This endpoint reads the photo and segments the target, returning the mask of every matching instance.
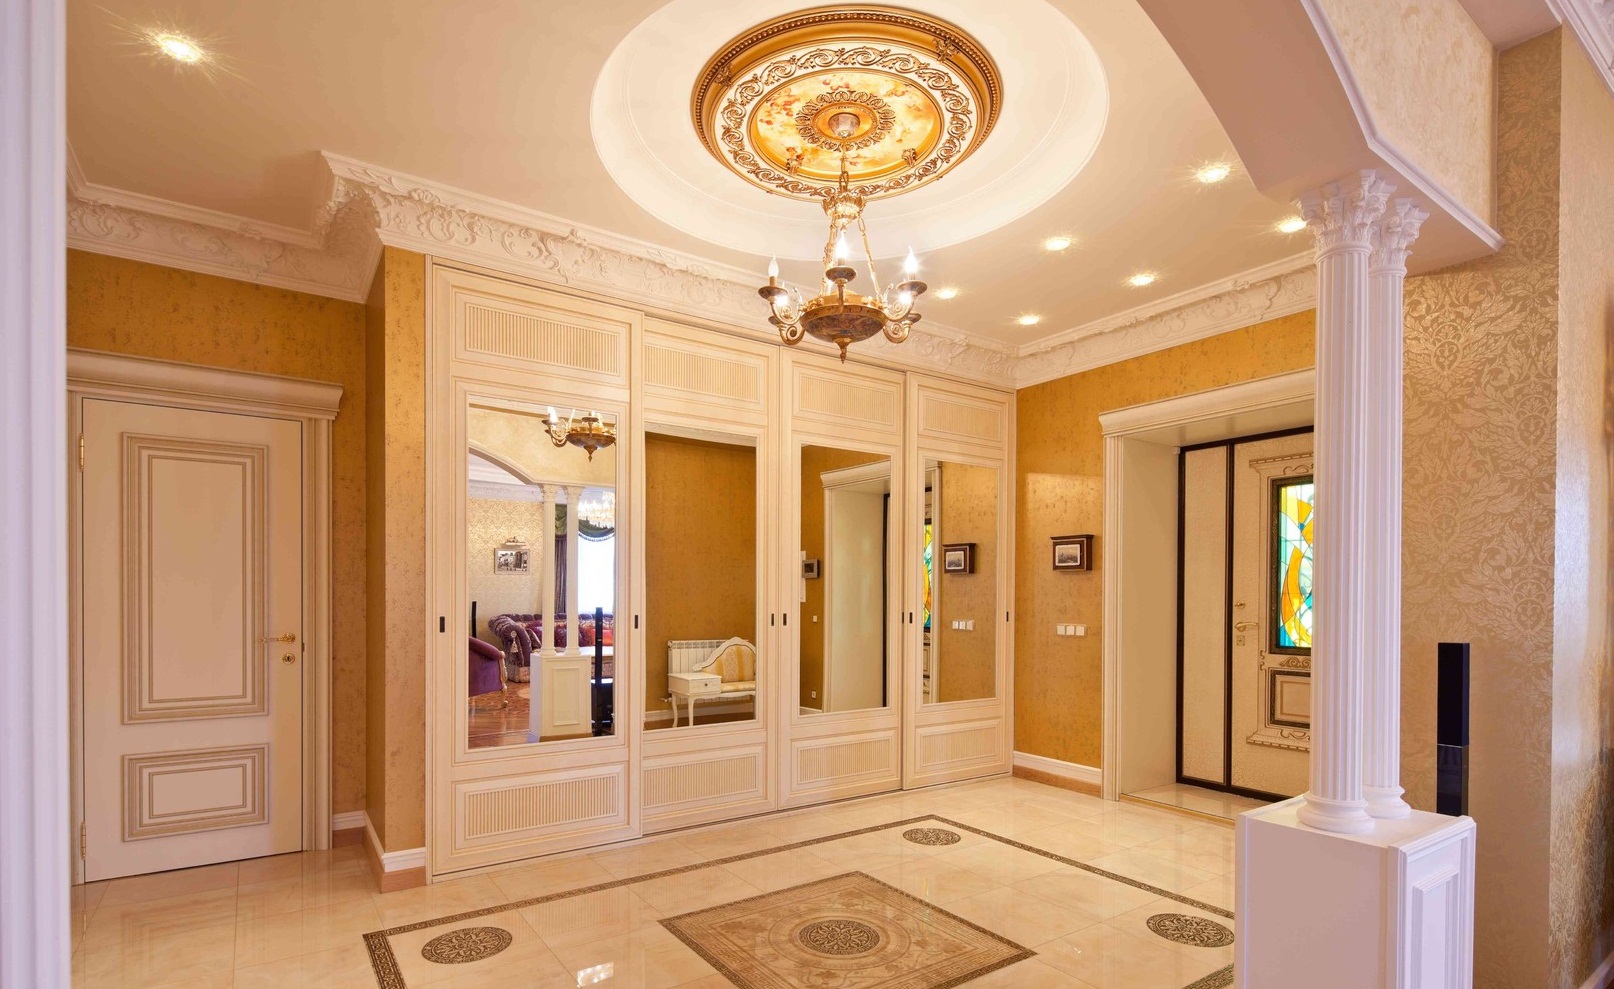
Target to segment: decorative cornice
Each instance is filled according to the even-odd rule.
[[[1049,348],[1043,340],[1022,347],[1014,369],[1016,387],[1025,387],[1314,308],[1317,276],[1309,253],[1176,296],[1179,304],[1163,311],[1158,304],[1107,318],[1058,335],[1064,341]]]
[[[313,231],[296,230],[92,185],[69,160],[69,244],[76,248],[353,301],[366,299],[382,243],[719,323],[761,341],[777,340],[758,320],[754,273],[328,153],[332,179]],[[859,347],[861,353],[875,361],[1006,387],[1023,387],[1308,309],[1314,305],[1315,281],[1310,254],[1298,255],[1052,335],[1017,348],[926,321],[900,346],[878,338]]]
[[[1614,93],[1614,0],[1550,0],[1549,4],[1562,22],[1568,26],[1584,47],[1609,89]]]

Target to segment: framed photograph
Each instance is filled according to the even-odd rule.
[[[818,559],[809,559],[802,562],[803,572],[804,579],[819,579],[821,575],[821,561]]]
[[[1092,548],[1094,536],[1091,534],[1052,536],[1052,568],[1057,571],[1090,571],[1092,567]]]
[[[956,544],[944,544],[942,557],[943,563],[942,572],[946,574],[970,574],[974,572],[975,566],[974,554],[976,543],[958,543]]]
[[[495,549],[495,574],[525,574],[530,572],[530,550],[525,544],[513,539],[507,541],[504,545]]]

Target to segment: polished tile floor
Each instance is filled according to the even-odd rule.
[[[1134,804],[1115,803],[1014,778],[996,779],[855,801],[559,857],[396,893],[377,893],[358,848],[277,857],[82,886],[74,889],[75,987],[125,989],[324,986],[359,989],[490,986],[723,989],[804,985],[879,986],[891,980],[867,960],[892,957],[880,937],[954,933],[988,955],[947,970],[948,981],[902,983],[916,989],[955,984],[984,989],[1209,989],[1231,985],[1233,831],[1225,827]],[[741,964],[702,931],[747,919],[747,911],[720,909],[753,898],[770,932],[734,935],[769,938],[796,969]],[[822,891],[844,887],[854,899],[826,902]]]

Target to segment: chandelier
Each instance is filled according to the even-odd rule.
[[[564,421],[559,418],[554,408],[549,406],[545,429],[554,445],[559,449],[569,444],[585,450],[590,461],[597,450],[614,445],[616,438],[616,423],[605,422],[592,411],[580,416],[575,408]]]
[[[829,219],[829,232],[824,251],[824,271],[820,293],[806,300],[797,289],[788,290],[778,284],[778,260],[769,261],[768,284],[757,291],[770,306],[769,322],[778,329],[783,342],[794,347],[807,335],[837,345],[842,363],[847,360],[847,346],[881,333],[892,343],[903,343],[922,316],[913,309],[917,299],[928,287],[917,279],[918,262],[911,249],[904,263],[902,280],[880,288],[862,214],[865,197],[851,188],[846,156],[847,146],[841,145],[841,168],[836,188],[824,195],[823,208]],[[851,263],[845,231],[854,223],[860,237],[873,291],[879,294],[863,295],[846,288],[858,275]],[[829,131],[844,140],[856,134],[862,120],[850,111],[833,114],[825,122]]]
[[[614,493],[609,490],[601,491],[598,498],[592,500],[586,496],[580,498],[578,506],[578,517],[597,529],[615,529],[615,510]]]

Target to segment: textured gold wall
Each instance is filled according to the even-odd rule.
[[[1338,37],[1374,124],[1385,140],[1423,168],[1440,185],[1481,218],[1490,221],[1494,211],[1495,55],[1491,43],[1470,17],[1459,0],[1320,0],[1320,4]]]
[[[940,659],[939,702],[988,698],[995,695],[997,604],[997,507],[998,473],[994,468],[941,461],[939,465],[940,509],[941,528],[936,535],[935,575],[939,608],[932,621]],[[947,543],[975,543],[975,571],[970,574],[947,574],[942,570],[942,544]],[[975,630],[952,630],[950,622],[963,619],[976,621]]]
[[[1611,665],[1612,621],[1610,531],[1611,444],[1614,440],[1614,186],[1614,101],[1581,47],[1565,32],[1563,38],[1561,181],[1561,271],[1559,349],[1556,600],[1554,630],[1550,951],[1557,984],[1578,986],[1614,948],[1614,777],[1614,673]]]
[[[367,344],[367,614],[368,666],[367,713],[368,815],[386,851],[424,846],[425,605],[425,258],[420,254],[387,247],[363,313]]]
[[[1017,499],[1015,611],[1015,750],[1095,767],[1100,764],[1102,737],[1102,569],[1108,549],[1096,539],[1091,573],[1054,572],[1050,562],[1050,536],[1103,532],[1103,447],[1099,413],[1308,367],[1314,363],[1314,313],[1307,311],[1019,390],[1017,397]],[[1053,634],[1056,622],[1086,624],[1086,637],[1060,637]]]
[[[67,252],[67,330],[69,346],[189,363],[335,382],[344,386],[340,409],[333,425],[333,636],[332,681],[333,812],[361,810],[366,800],[365,739],[365,348],[363,308],[357,304],[86,252]]]
[[[646,713],[667,712],[666,642],[676,639],[722,639],[740,635],[756,643],[756,597],[758,562],[756,535],[757,455],[754,448],[705,442],[650,433],[645,436],[645,572]],[[772,658],[759,653],[761,663]],[[653,724],[670,727],[671,721]]]
[[[824,492],[821,473],[890,459],[882,455],[805,445],[801,450],[800,492],[801,548],[808,560],[819,560],[822,568],[825,547]],[[806,594],[800,610],[800,704],[821,709],[823,702],[824,637],[825,581],[822,577],[805,581]]]
[[[488,620],[505,613],[532,614],[540,612],[541,544],[542,505],[537,501],[484,498],[468,498],[466,507],[467,521],[467,581],[470,600],[476,604],[476,635],[493,644],[502,646],[502,639],[488,631]],[[528,573],[497,572],[495,568],[496,550],[512,537],[527,543],[531,552]]]

